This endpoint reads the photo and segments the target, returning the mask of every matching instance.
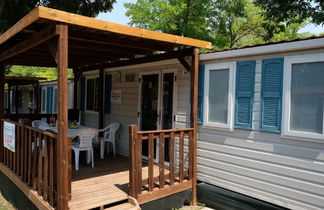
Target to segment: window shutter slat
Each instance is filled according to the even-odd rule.
[[[236,75],[236,97],[235,114],[236,112],[235,119],[235,128],[252,129],[252,118],[253,108],[254,96],[255,74],[255,60],[251,61],[245,61],[237,62]]]
[[[80,111],[85,111],[85,89],[86,87],[85,88],[86,83],[85,85],[86,80],[83,76],[80,80]]]
[[[106,75],[105,76],[105,100],[104,104],[105,110],[105,114],[110,114],[111,112],[111,97],[112,81],[112,75],[108,75],[110,74]]]
[[[203,121],[203,105],[204,87],[204,76],[205,66],[204,64],[200,64],[199,67],[198,84],[198,122],[200,125]]]
[[[264,131],[276,132],[280,132],[281,124],[281,117],[282,95],[283,68],[283,58],[275,58],[271,59],[267,59],[263,60],[262,67],[262,73],[261,96],[261,118],[260,129]]]

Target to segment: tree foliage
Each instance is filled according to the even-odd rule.
[[[293,24],[300,24],[309,19],[313,23],[317,25],[324,25],[324,0],[255,0],[255,4],[263,9],[262,15],[268,22],[264,23],[264,28],[266,28],[268,33],[267,38],[269,39],[273,37],[275,33],[281,32],[285,30],[285,28]]]
[[[111,11],[116,0],[55,0],[0,0],[0,34],[4,32],[18,21],[25,15],[27,14],[33,9],[37,6],[44,6],[65,11],[83,15],[91,17],[95,17],[101,12],[106,12]]]
[[[111,11],[116,0],[51,0],[0,0],[0,34],[4,32],[13,25],[20,20],[23,16],[27,14],[33,9],[37,6],[44,6],[65,11],[83,15],[93,17],[97,16],[100,12],[104,12]],[[14,76],[21,76],[44,77],[50,80],[56,80],[57,76],[56,69],[52,68],[29,67],[21,66],[7,66],[7,75]],[[69,70],[69,77],[72,77],[72,72],[73,71]]]
[[[129,10],[125,13],[131,20],[129,24],[135,26],[147,29],[154,30],[177,35],[195,38],[201,38],[207,40],[211,40],[206,31],[208,28],[208,22],[210,14],[209,8],[210,0],[143,0],[139,0],[135,3],[125,3],[124,6]]]
[[[38,67],[20,66],[13,66],[9,69],[11,70],[5,75],[10,76],[18,76],[37,77],[42,77],[47,78],[48,81],[56,80],[57,78],[57,70],[56,68]],[[71,78],[73,77],[73,72],[70,68],[68,71],[68,77]]]
[[[262,16],[263,13],[261,8],[254,5],[252,0],[139,0],[135,3],[128,3],[124,5],[128,10],[126,14],[131,19],[130,24],[138,27],[165,32],[177,35],[190,37],[204,40],[212,42],[214,47],[218,49],[238,47],[242,45],[259,43],[269,39],[267,27],[266,29],[267,24],[275,24]],[[299,22],[285,28],[272,34],[271,40],[291,39],[306,35],[298,33],[299,28],[303,26],[303,22]]]

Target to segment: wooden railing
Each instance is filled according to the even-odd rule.
[[[0,125],[3,129],[3,122],[9,122],[15,125],[15,153],[4,147],[2,142],[1,144],[2,158],[1,156],[2,163],[18,176],[22,182],[23,182],[28,186],[53,207],[57,206],[57,164],[56,160],[57,138],[55,134],[36,129],[29,126],[10,121],[2,120]]]
[[[192,187],[193,163],[193,128],[150,131],[137,131],[137,127],[131,124],[130,129],[129,145],[130,147],[130,178],[129,195],[137,199],[140,204],[164,197],[188,189]],[[143,161],[142,154],[143,149],[141,144],[145,141],[148,141],[148,158],[147,163]],[[156,151],[159,154],[154,157],[155,152],[154,148],[155,141],[157,141]],[[168,148],[168,156],[166,161],[165,152]]]

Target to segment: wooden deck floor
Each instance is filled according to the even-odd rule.
[[[91,168],[91,166],[85,164],[80,166],[80,170],[77,172],[73,170],[72,179],[72,198],[69,202],[69,208],[73,210],[74,209],[82,210],[83,209],[91,209],[115,203],[121,201],[128,200],[129,168],[129,160],[127,157],[119,156],[114,157],[112,156],[105,156],[105,160],[95,159],[95,168]],[[148,167],[143,163],[142,173],[143,179],[148,178]],[[158,167],[154,167],[154,174],[158,175]]]
[[[119,156],[114,157],[112,156],[106,156],[104,160],[95,160],[95,168],[91,168],[90,165],[85,165],[81,166],[79,172],[73,171],[72,180],[72,198],[69,202],[69,209],[90,209],[121,201],[128,199],[129,170],[129,159],[125,157]]]

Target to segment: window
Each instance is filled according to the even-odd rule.
[[[98,105],[99,85],[99,78],[95,78],[93,79],[87,79],[86,99],[86,109],[89,110],[94,111],[98,111],[99,109]]]
[[[42,102],[41,106],[42,108],[42,112],[45,112],[46,110],[46,89],[44,88],[42,88],[42,94],[41,98]]]
[[[323,139],[324,137],[324,116],[323,112],[324,104],[324,54],[311,54],[313,55],[288,57],[285,64],[286,70],[284,77],[285,90],[284,105],[284,135],[306,138]]]
[[[205,69],[205,74],[204,103],[205,109],[203,121],[204,121],[204,126],[217,128],[229,130],[233,130],[233,96],[234,98],[233,89],[234,91],[233,85],[234,69],[235,63],[220,63],[218,64],[206,64]]]
[[[55,88],[54,91],[54,98],[53,99],[54,103],[54,107],[52,108],[54,108],[53,113],[57,113],[57,91],[58,93],[57,88]]]

